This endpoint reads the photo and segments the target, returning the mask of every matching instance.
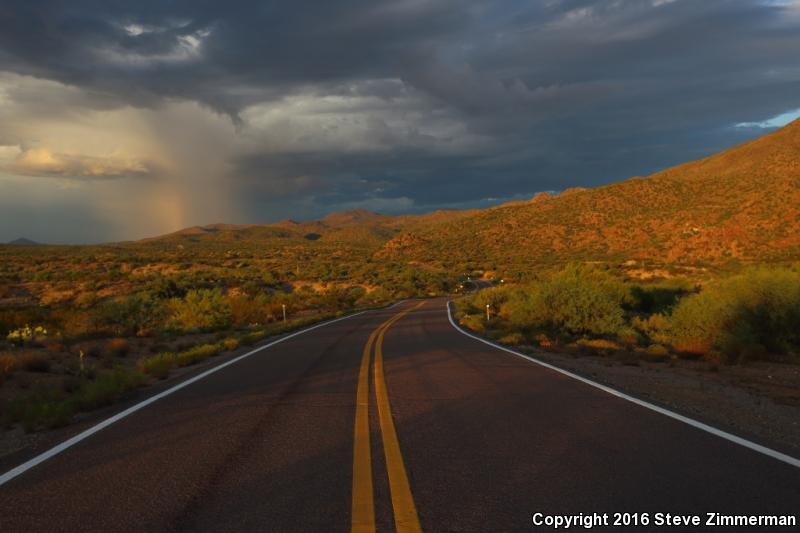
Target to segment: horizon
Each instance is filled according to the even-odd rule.
[[[334,212],[363,209],[391,215],[420,214],[442,209],[484,208],[572,187],[597,187],[704,157],[770,132],[800,117],[800,77],[794,64],[800,52],[800,2],[645,0],[587,2],[563,0],[544,5],[416,2],[386,3],[339,1],[304,10],[285,4],[266,9],[251,1],[229,10],[194,3],[113,5],[11,2],[0,20],[0,243],[22,238],[50,244],[95,244],[136,240],[212,223],[267,224],[286,219],[315,220]]]
[[[454,212],[487,209],[514,205],[534,200],[543,195],[550,197],[557,197],[568,191],[579,190],[591,190],[607,186],[611,186],[631,180],[648,179],[676,167],[723,155],[740,147],[768,136],[772,132],[783,129],[791,124],[800,125],[800,113],[787,113],[769,120],[758,126],[761,130],[759,135],[732,146],[725,147],[722,151],[693,160],[683,161],[671,167],[662,168],[644,176],[631,176],[625,179],[609,183],[600,183],[593,187],[574,186],[556,190],[538,191],[532,195],[519,195],[509,198],[488,198],[483,201],[484,205],[466,206],[441,206],[434,209],[409,212],[390,213],[357,207],[336,211],[331,211],[315,216],[293,218],[289,217],[265,222],[244,222],[232,223],[224,221],[207,222],[185,226],[154,235],[147,235],[139,237],[114,241],[80,242],[42,242],[22,235],[6,242],[0,242],[0,246],[5,245],[85,246],[129,243],[157,239],[195,228],[211,228],[219,226],[231,226],[237,228],[277,225],[284,222],[288,223],[305,224],[315,222],[323,222],[331,216],[347,214],[364,213],[385,217],[424,216],[441,211]]]

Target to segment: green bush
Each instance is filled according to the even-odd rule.
[[[231,316],[233,324],[240,327],[248,326],[254,324],[263,324],[272,321],[276,319],[276,308],[281,306],[276,306],[266,294],[257,294],[253,296],[246,294],[241,294],[228,298],[231,310]]]
[[[115,335],[122,336],[136,333],[145,328],[161,326],[164,315],[164,310],[159,300],[148,294],[137,294],[132,296],[119,298],[107,301],[97,307],[93,314],[92,319],[96,329],[109,332]]]
[[[267,336],[266,332],[262,330],[258,330],[256,331],[250,332],[243,335],[239,338],[240,345],[248,346],[253,344],[263,339]]]
[[[43,427],[52,428],[67,425],[76,411],[86,411],[111,404],[129,391],[139,386],[141,382],[141,375],[118,366],[113,372],[102,375],[93,380],[83,378],[75,380],[74,386],[60,388],[42,386],[27,394],[18,397],[0,407],[1,419],[4,426],[20,423],[27,432]]]
[[[108,374],[103,375],[92,381],[87,381],[78,391],[73,400],[76,408],[80,410],[87,411],[113,403],[127,392],[141,385],[142,377],[139,373],[130,371],[122,367],[118,367]]]
[[[481,333],[485,331],[486,327],[486,323],[485,316],[478,314],[470,314],[468,315],[464,315],[460,320],[461,325],[471,330]]]
[[[137,362],[137,367],[140,372],[151,376],[157,379],[162,379],[166,378],[171,370],[177,366],[177,360],[175,354],[168,352],[163,352],[153,356],[142,357]]]
[[[631,326],[644,337],[649,340],[659,344],[669,344],[671,339],[670,336],[670,317],[657,313],[645,318],[635,316],[631,321]]]
[[[20,423],[26,431],[32,431],[41,427],[52,428],[64,426],[69,422],[74,412],[74,405],[64,399],[62,394],[52,388],[41,387],[29,393],[17,397],[0,406],[0,416],[3,426],[8,427],[16,423]]]
[[[222,351],[223,347],[221,344],[202,344],[178,353],[176,354],[177,364],[182,367],[192,365],[203,360],[217,355]]]
[[[512,292],[503,308],[502,314],[507,317],[512,325],[522,330],[545,330],[573,335],[614,335],[620,332],[625,325],[623,305],[629,297],[627,288],[617,278],[602,270],[588,266],[572,264],[563,270],[523,289]]]
[[[499,337],[498,340],[500,343],[508,345],[519,345],[524,344],[525,340],[524,336],[519,333],[510,333]]]
[[[170,319],[168,324],[180,330],[207,330],[227,328],[232,324],[232,313],[230,303],[220,290],[201,289],[188,291],[184,299],[173,299],[169,301]]]
[[[220,342],[221,348],[225,351],[231,351],[236,350],[239,346],[239,340],[234,337],[229,337],[224,339]]]
[[[647,347],[644,352],[644,358],[653,361],[663,361],[669,358],[670,353],[668,349],[664,346],[659,344],[652,344]]]
[[[382,287],[378,287],[370,292],[366,293],[357,300],[356,305],[363,307],[370,307],[382,305],[392,301],[393,297],[390,291]]]
[[[683,298],[676,307],[670,319],[670,333],[673,347],[678,351],[703,355],[718,349],[729,362],[749,357],[758,357],[770,353],[786,353],[800,348],[800,273],[788,269],[774,268],[759,268],[721,280],[706,287],[699,293]]]

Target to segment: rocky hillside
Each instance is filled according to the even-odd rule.
[[[646,177],[640,177],[594,189],[573,188],[556,195],[540,193],[530,200],[481,210],[439,211],[425,215],[393,217],[361,210],[332,214],[318,221],[298,222],[289,220],[267,225],[216,225],[190,228],[154,240],[160,243],[235,243],[268,246],[273,250],[285,246],[299,246],[307,252],[319,246],[328,251],[340,246],[373,261],[435,263],[443,266],[470,263],[491,269],[494,265],[527,269],[538,265],[575,260],[621,262],[632,260],[681,265],[723,265],[734,262],[775,261],[800,258],[800,120],[770,134],[705,159],[680,165]]]
[[[555,196],[540,194],[528,202],[511,204],[477,212],[461,220],[440,222],[397,237],[385,245],[378,255],[388,259],[428,260],[446,255],[457,261],[473,260],[512,264],[577,260],[610,261],[645,260],[675,264],[722,264],[732,261],[769,261],[800,258],[800,120],[784,128],[711,157],[677,166],[644,178],[639,177],[595,189],[572,189]]]

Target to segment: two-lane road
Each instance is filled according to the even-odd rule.
[[[0,531],[350,531],[505,531],[533,531],[532,513],[652,512],[767,515],[800,513],[800,469],[489,346],[459,333],[449,322],[444,300],[429,300],[361,314],[300,334],[238,361],[110,425],[0,486]]]

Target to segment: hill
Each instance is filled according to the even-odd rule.
[[[431,264],[447,269],[474,268],[532,270],[544,265],[577,260],[619,263],[631,261],[679,265],[723,265],[742,262],[794,260],[800,258],[800,120],[779,130],[705,159],[684,164],[644,177],[638,177],[594,189],[574,188],[557,193],[540,193],[527,201],[517,201],[487,209],[437,211],[423,215],[389,216],[362,210],[333,213],[317,221],[298,222],[291,220],[261,225],[215,225],[191,228],[143,242],[166,244],[195,244],[266,248],[290,262],[347,257],[354,261]]]
[[[723,264],[733,261],[776,261],[800,258],[800,120],[779,130],[711,157],[671,168],[644,178],[638,177],[599,188],[567,190],[556,196],[539,194],[529,202],[519,202],[476,212],[458,221],[442,221],[389,241],[377,255],[390,260],[430,260],[445,255],[454,262],[476,261],[521,266],[530,262],[562,262],[570,260],[609,261],[645,260],[674,264]]]
[[[18,238],[7,243],[8,245],[25,246],[36,246],[40,244],[40,243],[34,241],[26,238]]]

